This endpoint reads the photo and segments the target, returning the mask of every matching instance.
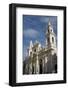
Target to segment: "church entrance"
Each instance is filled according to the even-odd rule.
[[[32,74],[34,74],[34,66],[32,66]]]
[[[39,66],[39,73],[42,74],[42,59],[40,59]]]
[[[55,73],[57,73],[57,64],[55,64]]]

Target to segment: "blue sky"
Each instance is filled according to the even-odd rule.
[[[27,55],[27,48],[29,47],[29,43],[32,39],[33,44],[36,40],[40,42],[43,47],[45,44],[45,38],[46,40],[45,33],[43,33],[47,31],[48,23],[49,19],[51,23],[51,24],[53,27],[54,31],[57,37],[57,16],[41,16],[27,15],[23,15],[23,21],[22,19],[23,24],[22,22],[23,26],[23,53],[25,58]]]

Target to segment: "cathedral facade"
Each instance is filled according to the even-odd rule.
[[[33,44],[31,40],[30,43],[28,51],[28,56],[23,62],[23,74],[44,74],[53,73],[57,73],[57,49],[56,36],[54,32],[53,28],[49,20],[48,25],[48,27],[46,33],[45,32],[46,41],[45,39],[46,44],[45,42],[45,47],[42,47],[40,43],[37,41]]]

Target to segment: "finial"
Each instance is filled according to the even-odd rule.
[[[34,47],[33,46],[32,39],[30,42],[30,48]]]
[[[51,26],[50,19],[49,17],[48,26]]]

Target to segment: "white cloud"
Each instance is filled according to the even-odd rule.
[[[28,30],[24,30],[24,34],[26,37],[35,38],[38,36],[38,31],[33,29],[26,29]]]
[[[47,23],[49,20],[49,18],[42,17],[40,20],[42,22]]]
[[[51,22],[52,23],[56,22],[56,17],[42,17],[40,20],[41,22],[48,23],[49,19]]]

